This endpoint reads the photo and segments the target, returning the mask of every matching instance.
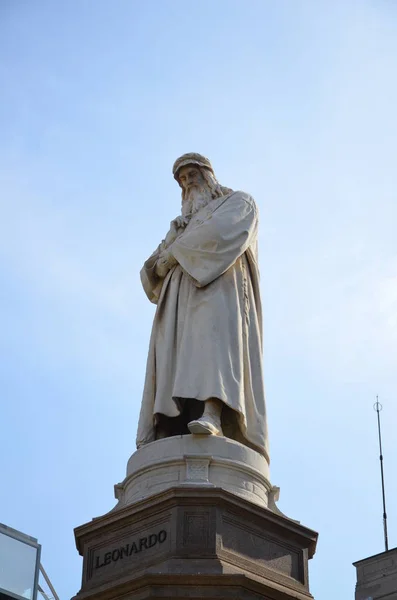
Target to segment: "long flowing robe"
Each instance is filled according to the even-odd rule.
[[[252,197],[242,192],[234,192],[210,202],[193,216],[185,230],[169,247],[178,264],[170,270],[164,279],[158,277],[155,270],[156,262],[164,246],[160,246],[145,263],[141,273],[143,287],[150,301],[157,305],[150,342],[145,383],[137,436],[138,447],[155,439],[156,414],[177,417],[182,409],[178,399],[195,399],[201,401],[216,397],[230,408],[237,425],[235,438],[268,457],[268,441],[262,363],[262,321],[257,250],[258,215],[256,205]]]

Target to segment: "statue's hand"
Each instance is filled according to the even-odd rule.
[[[185,216],[178,216],[172,221],[171,222],[171,228],[173,225],[177,228],[175,229],[184,229],[187,225],[189,221],[189,218]]]
[[[188,219],[185,217],[179,216],[172,220],[170,224],[170,229],[165,238],[165,243],[168,248],[182,232],[188,223]]]
[[[156,263],[155,269],[157,274],[160,278],[164,278],[167,274],[170,269],[177,264],[176,260],[169,249],[165,249],[160,255]]]
[[[155,270],[156,273],[159,278],[164,279],[168,273],[169,269],[166,263],[163,259],[159,258],[156,263]]]

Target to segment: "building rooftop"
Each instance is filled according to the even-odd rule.
[[[371,556],[353,563],[357,570],[357,582],[356,587],[355,600],[397,600],[397,548]]]

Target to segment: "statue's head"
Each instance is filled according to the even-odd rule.
[[[173,166],[173,174],[182,189],[182,215],[187,216],[196,212],[203,206],[213,199],[228,194],[231,190],[220,185],[216,178],[210,161],[205,157],[197,153],[186,153],[176,160]]]

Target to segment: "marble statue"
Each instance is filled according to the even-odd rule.
[[[268,443],[262,362],[262,321],[257,248],[258,212],[253,198],[246,193],[225,188],[218,183],[209,159],[196,153],[188,153],[177,159],[173,167],[173,174],[182,189],[181,215],[174,219],[165,238],[144,264],[141,273],[142,285],[149,300],[157,305],[150,342],[145,383],[137,436],[137,448],[157,439],[192,433],[202,436],[225,436],[248,446],[268,458]]]

